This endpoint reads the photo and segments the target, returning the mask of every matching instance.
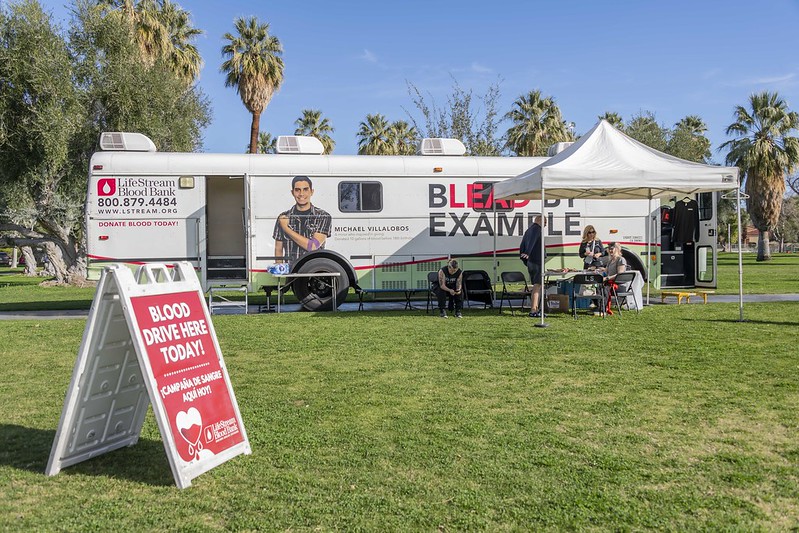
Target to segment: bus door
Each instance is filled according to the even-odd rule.
[[[227,283],[247,283],[246,218],[246,190],[244,176],[206,176],[206,261],[205,268],[207,284],[212,285],[221,285]]]
[[[699,210],[699,239],[695,245],[695,276],[694,283],[695,287],[715,288],[717,284],[717,257],[716,253],[717,245],[716,194],[709,192],[696,194]]]

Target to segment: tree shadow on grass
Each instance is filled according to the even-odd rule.
[[[778,326],[787,326],[793,328],[797,327],[797,321],[788,322],[790,321],[779,321],[759,320],[745,319],[741,321],[737,319],[704,319],[690,318],[692,319],[685,318],[684,321],[695,322],[699,321],[719,323],[732,324],[736,323],[741,324],[773,325]]]
[[[136,445],[116,450],[63,469],[60,474],[75,474],[123,479],[155,486],[166,486],[175,484],[162,442],[148,439],[141,439]],[[44,473],[50,454],[56,431],[31,428],[10,424],[0,424],[0,464],[36,473]]]
[[[55,301],[35,300],[34,301],[5,303],[0,304],[0,311],[4,312],[27,311],[50,311],[79,310],[84,311],[90,309],[91,305],[91,300],[67,300]]]

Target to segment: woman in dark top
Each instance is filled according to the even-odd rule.
[[[454,309],[456,318],[462,318],[463,292],[462,294],[463,271],[459,268],[457,260],[452,259],[438,272],[438,286],[435,292],[438,300],[439,310],[441,318],[448,318],[446,311],[447,300]]]
[[[584,269],[595,269],[603,266],[601,259],[605,252],[602,242],[596,238],[596,231],[593,225],[587,225],[584,229],[581,244],[579,250],[579,255],[583,260]]]

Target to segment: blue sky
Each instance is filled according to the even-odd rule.
[[[403,2],[310,0],[281,2],[177,0],[192,15],[194,25],[206,32],[196,41],[205,62],[199,84],[211,101],[214,119],[203,135],[205,152],[244,152],[251,119],[234,89],[224,87],[224,78],[219,72],[224,32],[233,31],[234,18],[256,15],[284,45],[285,81],[262,116],[260,129],[276,135],[292,133],[303,108],[319,109],[333,122],[337,154],[356,154],[358,125],[370,113],[383,113],[390,120],[409,119],[406,110],[421,119],[408,94],[407,81],[412,83],[441,106],[445,105],[455,77],[462,87],[482,96],[491,84],[500,81],[500,113],[508,111],[515,98],[537,88],[556,99],[566,120],[575,122],[577,134],[588,131],[604,111],[615,111],[627,120],[640,111],[652,111],[660,123],[670,126],[686,115],[700,115],[708,125],[716,162],[722,162],[725,155],[714,150],[727,139],[724,130],[733,120],[734,106],[746,104],[749,94],[763,90],[778,91],[795,110],[799,110],[799,0],[725,1],[680,0],[576,1],[407,1]],[[66,21],[68,11],[63,0],[47,0],[42,3],[60,21]],[[502,123],[500,134],[510,125]]]

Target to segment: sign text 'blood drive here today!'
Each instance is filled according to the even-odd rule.
[[[156,393],[164,407],[179,456],[187,463],[211,457],[243,441],[236,414],[220,363],[203,304],[197,291],[147,296],[132,297],[131,302],[157,388]]]

